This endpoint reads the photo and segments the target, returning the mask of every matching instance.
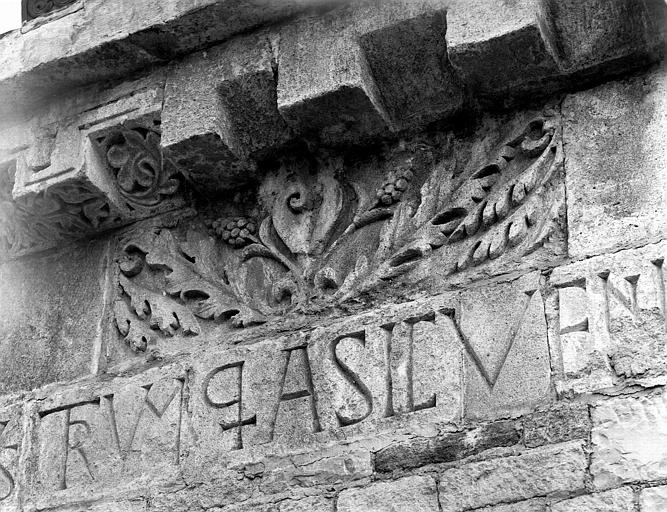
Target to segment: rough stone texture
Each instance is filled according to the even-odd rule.
[[[312,0],[290,0],[277,3],[270,1],[249,2],[242,0],[190,0],[175,2],[145,2],[140,4],[126,0],[102,1],[77,2],[67,9],[45,19],[37,19],[23,27],[23,31],[14,31],[0,39],[1,70],[0,81],[0,96],[3,107],[10,110],[34,104],[44,96],[83,84],[126,76],[137,70],[195,50],[266,23],[275,22],[307,9],[334,6],[339,2]]]
[[[584,404],[555,404],[548,409],[537,412],[524,417],[523,422],[523,440],[527,447],[534,447],[578,439],[588,439],[591,428],[591,423],[588,406]]]
[[[407,442],[394,443],[376,453],[374,459],[374,467],[377,472],[386,472],[417,467],[428,464],[433,464],[456,461],[496,447],[516,445],[520,440],[520,435],[514,422],[506,421],[496,422],[463,432],[451,434],[446,434],[433,438],[418,437]]]
[[[641,512],[659,512],[667,508],[667,486],[660,486],[656,487],[641,490],[639,502]]]
[[[61,98],[28,121],[4,128],[4,134],[15,133],[0,142],[0,199],[4,213],[0,223],[0,250],[4,259],[47,249],[66,242],[114,228],[132,221],[182,206],[182,176],[169,159],[163,158],[160,148],[160,112],[163,100],[164,73],[156,72],[150,76],[102,91],[95,87],[85,91],[77,99]]]
[[[443,512],[457,512],[501,502],[518,501],[549,494],[573,492],[583,488],[587,463],[581,442],[571,442],[553,446],[539,448],[514,456],[486,461],[469,463],[457,468],[444,471],[441,475],[439,485],[440,502]]]
[[[461,109],[463,101],[463,91],[458,79],[449,62],[445,37],[447,29],[447,15],[443,9],[418,15],[410,19],[403,20],[399,17],[404,10],[413,9],[421,2],[396,2],[392,13],[382,13],[389,18],[382,27],[363,33],[359,38],[359,43],[392,124],[397,129],[419,126],[456,113]],[[432,0],[433,8],[442,7]]]
[[[566,70],[575,70],[594,66],[623,57],[629,57],[635,60],[652,54],[664,36],[667,17],[667,8],[662,0],[653,0],[637,2],[630,0],[621,0],[610,2],[603,0],[539,0],[541,26],[560,65]]]
[[[524,0],[508,3],[499,3],[492,0],[456,0],[450,4],[448,11],[448,25],[447,38],[449,59],[466,84],[476,96],[497,98],[507,102],[511,97],[532,92],[543,94],[548,91],[547,80],[558,74],[556,62],[548,51],[539,28],[535,2]]]
[[[635,512],[635,502],[634,493],[631,488],[621,488],[605,492],[578,497],[556,503],[551,505],[550,512]]]
[[[279,509],[280,512],[334,512],[334,502],[333,500],[320,497],[310,497],[297,500],[288,500],[281,503]]]
[[[533,499],[509,504],[504,504],[477,509],[473,512],[550,512],[547,503],[541,499]]]
[[[357,2],[247,0],[146,2],[79,0],[0,39],[0,100],[25,89],[0,108],[0,246],[17,261],[0,266],[4,310],[0,325],[0,511],[263,512],[429,511],[548,512],[664,509],[667,362],[665,324],[664,75],[663,66],[626,77],[660,56],[664,0],[612,1],[368,0]],[[51,249],[80,236],[98,236],[94,242]],[[615,82],[577,93],[614,75]]]
[[[563,103],[566,181],[568,203],[569,252],[575,259],[654,241],[667,234],[664,218],[667,207],[667,184],[664,170],[667,165],[667,146],[662,135],[667,129],[667,69],[661,68],[638,77],[612,82],[590,90],[567,96]]]
[[[647,386],[664,382],[667,371],[665,355],[665,278],[663,268],[667,245],[663,242],[639,249],[623,251],[610,255],[601,256],[555,269],[551,275],[550,284],[554,289],[557,311],[549,307],[551,334],[562,356],[563,372],[557,383],[559,390],[581,392],[607,388],[629,382],[640,382]]]
[[[469,349],[466,361],[466,416],[472,418],[497,417],[512,412],[525,411],[548,399],[550,391],[550,370],[543,299],[539,291],[539,276],[534,273],[510,284],[493,287],[472,289],[462,294],[460,311],[457,321],[459,332]]]
[[[601,403],[593,409],[593,420],[592,441],[593,451],[591,463],[591,471],[596,489],[610,488],[626,482],[650,481],[666,478],[667,472],[667,400],[663,393],[651,396],[623,398],[616,399]]]
[[[0,408],[0,512],[10,512],[18,509],[20,501],[17,489],[22,484],[19,464],[22,448],[22,412],[19,404]]]
[[[271,49],[265,34],[233,41],[187,58],[175,65],[169,77],[165,92],[162,145],[181,168],[186,169],[191,179],[208,191],[217,185],[221,187],[237,186],[252,177],[256,165],[248,156],[287,140],[289,134],[286,126],[276,107],[276,88]]]
[[[111,384],[91,383],[63,390],[48,396],[42,396],[32,415],[36,438],[31,455],[35,470],[28,475],[29,481],[27,488],[30,502],[37,508],[59,505],[79,501],[85,496],[114,496],[118,499],[144,487],[148,481],[157,486],[167,486],[177,484],[181,442],[187,442],[187,426],[184,422],[183,399],[184,375],[178,367],[170,371],[147,372],[135,379],[120,379]]]
[[[3,393],[21,389],[31,389],[50,382],[68,380],[90,373],[96,369],[101,332],[99,323],[104,321],[105,268],[108,263],[108,241],[96,241],[72,246],[47,256],[3,264],[0,268],[0,288],[2,292],[2,317],[0,321],[1,345],[4,356],[0,363],[0,387]]]
[[[369,134],[376,135],[387,130],[389,119],[360,47],[349,34],[349,26],[355,22],[353,13],[344,18],[333,14],[315,19],[306,19],[296,24],[287,26],[280,35],[280,48],[278,62],[279,76],[277,94],[278,109],[288,124],[297,132],[324,131],[322,135],[326,139],[353,141]]]
[[[436,484],[432,477],[412,476],[386,483],[378,483],[372,484],[362,489],[356,489],[343,491],[337,500],[337,512],[343,512],[435,512],[439,510],[438,504]]]

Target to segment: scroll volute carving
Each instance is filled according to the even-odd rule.
[[[145,120],[116,128],[103,134],[97,135],[93,142],[108,173],[112,178],[120,195],[130,209],[144,209],[158,206],[164,199],[174,196],[181,186],[179,169],[169,159],[164,157],[160,147],[160,122],[156,120]]]
[[[74,3],[77,0],[22,0],[22,7],[23,21],[30,21],[30,20],[46,16],[60,9],[62,9]]]
[[[455,279],[478,268],[509,262],[508,271],[527,255],[553,244],[547,252],[557,254],[560,248],[563,200],[562,153],[558,127],[553,117],[545,116],[531,120],[486,155],[484,163],[478,167],[452,165],[451,153],[438,138],[401,144],[360,165],[329,156],[316,160],[287,159],[263,180],[252,206],[239,215],[211,215],[207,234],[195,222],[176,229],[161,229],[140,241],[127,244],[120,263],[119,330],[130,337],[138,319],[148,320],[149,335],[198,334],[200,321],[232,319],[233,326],[245,326],[260,323],[290,311],[313,312],[401,278],[412,283],[429,278]],[[138,267],[149,270],[150,280],[135,272]],[[171,300],[165,324],[163,303]]]

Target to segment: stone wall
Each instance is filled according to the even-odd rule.
[[[0,250],[0,511],[437,512],[657,512],[667,510],[667,214],[667,69],[663,62],[667,9],[663,0],[291,1],[287,2],[78,0],[74,2],[27,3],[24,27],[0,39]]]

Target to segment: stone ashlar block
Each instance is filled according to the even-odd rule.
[[[629,382],[639,382],[649,386],[664,383],[667,376],[667,353],[665,349],[667,332],[665,317],[666,284],[663,266],[667,252],[667,244],[663,242],[640,249],[622,251],[608,256],[600,256],[554,269],[549,283],[554,289],[555,303],[550,301],[549,316],[554,319],[550,323],[550,332],[562,360],[562,373],[557,382],[558,391],[589,392]]]
[[[3,116],[8,111],[21,111],[39,104],[40,100],[85,84],[124,77],[138,70],[198,50],[215,42],[228,40],[233,36],[259,26],[271,24],[311,9],[327,9],[346,2],[345,0],[286,0],[279,2],[264,0],[249,2],[209,0],[187,0],[175,2],[135,2],[131,0],[93,0],[84,2],[78,1],[69,7],[50,16],[31,21],[18,30],[8,33],[0,42],[0,106]]]
[[[640,498],[639,500],[641,512],[659,512],[667,508],[667,486],[662,486],[643,489],[640,493]]]
[[[645,482],[667,478],[667,398],[663,393],[658,395],[615,399],[600,403],[593,408],[592,453],[590,470],[593,478],[593,484],[596,489],[608,489],[627,482]]]
[[[501,502],[518,501],[540,496],[578,491],[585,488],[587,457],[582,447],[582,443],[578,441],[534,449],[519,455],[466,464],[456,468],[444,471],[440,476],[439,491],[442,512],[459,512]]]
[[[419,512],[435,512],[439,510],[438,505],[436,484],[433,478],[426,476],[412,476],[389,482],[377,483],[358,489],[349,489],[342,492],[337,500],[337,511],[342,512],[383,512],[389,510],[404,512],[410,511]]]
[[[452,115],[462,108],[463,94],[446,56],[446,25],[445,2],[438,0],[411,2],[394,0],[378,4],[360,5],[345,11],[336,11],[327,16],[303,20],[287,27],[280,33],[278,104],[281,114],[297,132],[313,132],[329,143],[354,142],[395,130],[412,127]]]
[[[164,78],[158,74],[133,83],[133,91],[122,85],[118,91],[105,91],[91,107],[85,100],[75,104],[65,102],[46,111],[43,116],[21,125],[18,131],[23,134],[6,147],[2,157],[1,197],[4,206],[0,242],[5,257],[15,257],[52,247],[60,243],[90,235],[142,218],[181,206],[183,202],[180,193],[182,177],[175,165],[163,156],[159,146],[161,134],[160,115]]]
[[[569,242],[570,255],[579,258],[639,245],[643,243],[660,240],[667,235],[667,225],[664,221],[667,214],[667,146],[664,141],[667,130],[667,70],[664,66],[645,75],[613,82],[592,89],[567,96],[563,103],[564,133]]]
[[[513,296],[526,306],[525,281],[495,284],[478,294],[478,304],[471,311],[466,293],[455,291],[423,300],[389,306],[307,330],[278,335],[245,338],[245,343],[210,347],[170,365],[154,368],[138,375],[97,382],[81,381],[69,386],[35,392],[32,403],[30,463],[35,469],[25,487],[31,490],[30,502],[44,509],[98,496],[128,499],[143,494],[146,484],[171,486],[182,479],[203,484],[182,495],[183,501],[197,499],[210,504],[248,499],[254,489],[266,493],[280,493],[286,487],[332,486],[369,479],[373,473],[372,453],[390,445],[390,439],[405,441],[408,434],[428,438],[437,436],[429,425],[461,423],[465,371],[494,375],[523,360],[530,349],[512,352],[512,343],[491,342],[466,315],[484,310],[482,301],[487,301],[486,313],[478,321],[497,326],[497,332],[506,331],[505,317],[513,317],[520,325]],[[518,444],[520,435],[511,422],[502,422],[466,433],[480,438],[475,447],[455,448],[446,436],[433,442],[438,462],[464,457],[481,449]],[[558,488],[561,469],[576,480],[576,467],[562,454],[574,452],[576,444],[533,450],[515,458],[548,471],[535,485],[535,494],[548,494],[546,480]],[[532,387],[548,388],[549,372],[546,368],[537,383],[532,372],[526,380],[513,379],[514,394],[533,397]],[[510,499],[527,499],[534,495],[522,487]],[[540,310],[537,291],[527,306]],[[489,408],[505,397],[490,393]],[[505,310],[494,309],[491,304],[505,304]],[[542,344],[546,346],[546,332],[541,333]],[[539,284],[532,273],[528,279]]]
[[[550,512],[546,500],[538,498],[509,504],[503,504],[481,508],[482,509],[475,509],[474,512]]]
[[[550,53],[540,30],[537,10],[533,1],[525,0],[508,3],[499,3],[492,0],[456,0],[450,4],[447,14],[447,40],[449,61],[476,99],[499,98],[506,102],[513,97],[535,92],[545,94],[555,76],[559,74],[558,66]]]
[[[2,293],[0,321],[0,348],[4,355],[0,363],[0,393],[28,390],[51,382],[69,380],[91,373],[96,366],[95,353],[100,343],[99,322],[105,317],[104,302],[104,277],[109,256],[107,242],[96,241],[75,244],[46,256],[2,263],[0,267],[0,289]]]
[[[111,382],[87,382],[46,393],[37,393],[35,402],[31,403],[31,428],[33,435],[29,464],[32,469],[27,476],[28,502],[39,510],[98,499],[116,500],[140,497],[148,482],[156,486],[172,486],[179,482],[179,467],[182,444],[187,445],[189,439],[184,404],[185,369],[176,366],[157,370],[151,370],[133,378],[117,379]]]
[[[573,403],[573,404],[556,403],[547,409],[538,411],[522,418],[524,442],[528,447],[535,447],[549,444],[553,444],[578,439],[588,439],[590,433],[591,425],[588,408],[586,404]]]
[[[551,505],[551,512],[635,512],[635,502],[634,493],[631,488],[618,488],[610,491],[587,495],[582,496],[559,502]]]
[[[162,146],[181,168],[186,169],[193,182],[207,190],[238,185],[253,177],[256,165],[251,156],[285,142],[291,135],[277,109],[275,71],[272,51],[266,36],[253,36],[225,44],[187,58],[173,66],[168,79],[165,94]]]
[[[469,418],[492,418],[527,412],[539,404],[550,400],[550,363],[544,302],[540,292],[540,279],[538,273],[531,273],[517,280],[500,285],[466,290],[461,293],[461,304],[457,324],[459,334],[469,348],[466,360],[465,395],[465,415]]]
[[[492,448],[518,445],[521,437],[516,424],[511,421],[498,421],[465,431],[437,436],[430,438],[419,436],[404,442],[396,442],[377,452],[374,457],[375,470],[381,473],[414,468],[429,464],[433,464],[456,461],[482,452]]]
[[[597,66],[606,62],[629,57],[636,61],[642,57],[649,56],[664,42],[667,31],[667,6],[663,0],[650,0],[639,2],[628,0],[609,1],[605,0],[540,0],[538,4],[540,13],[540,25],[553,54],[564,71],[571,72]]]
[[[362,51],[350,32],[354,22],[353,13],[343,18],[338,12],[316,18],[308,18],[287,26],[280,34],[278,61],[279,76],[277,94],[278,109],[288,125],[298,133],[320,133],[325,140],[352,142],[366,136],[376,136],[387,131],[391,122]]]
[[[449,62],[445,37],[447,29],[447,16],[444,9],[419,13],[414,18],[404,19],[406,15],[398,10],[409,9],[406,5],[393,5],[390,1],[381,14],[385,19],[383,26],[364,32],[358,37],[358,41],[393,126],[399,129],[420,126],[455,114],[462,108],[463,91],[458,79]]]

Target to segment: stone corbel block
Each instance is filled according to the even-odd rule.
[[[404,6],[387,3],[380,12],[381,16],[390,18],[371,22],[376,26],[360,35],[359,40],[373,77],[393,125],[401,129],[420,125],[453,115],[462,107],[463,95],[458,79],[447,58],[447,45],[445,37],[447,26],[445,10],[428,10],[406,20]]]
[[[278,97],[278,109],[289,125],[298,133],[319,135],[325,142],[357,142],[360,138],[386,133],[391,126],[389,116],[383,104],[379,89],[372,77],[366,57],[355,36],[356,12],[337,13],[302,20],[286,27],[280,34]]]
[[[613,65],[613,61],[625,58],[631,59],[635,66],[641,60],[654,58],[660,47],[664,45],[667,34],[667,3],[663,0],[539,0],[538,4],[541,29],[545,35],[551,51],[564,71],[572,73],[607,63]]]
[[[298,133],[317,133],[324,142],[341,143],[356,142],[424,124],[453,115],[463,106],[463,92],[447,58],[446,31],[446,2],[442,0],[423,0],[417,1],[389,0],[385,2],[360,2],[346,11],[340,10],[327,16],[303,20],[284,29],[280,39],[278,101],[280,113]]]
[[[559,74],[559,69],[544,40],[539,26],[538,11],[532,0],[520,0],[516,2],[506,3],[493,0],[454,0],[447,11],[447,39],[449,59],[473,96],[479,99],[490,98],[504,99],[540,90],[554,83],[548,79]]]
[[[194,183],[207,190],[236,186],[254,176],[256,165],[253,157],[290,139],[290,131],[277,111],[275,69],[271,47],[265,36],[239,39],[189,57],[175,65],[167,81],[163,118],[163,134],[162,145],[170,156],[187,174]]]
[[[46,115],[37,128],[31,129],[26,144],[4,157],[2,192],[3,213],[1,239],[5,256],[13,257],[53,247],[61,242],[87,236],[182,205],[180,174],[174,164],[163,157],[160,149],[162,86],[152,82],[146,87],[84,111],[61,122],[46,122],[50,116]]]

